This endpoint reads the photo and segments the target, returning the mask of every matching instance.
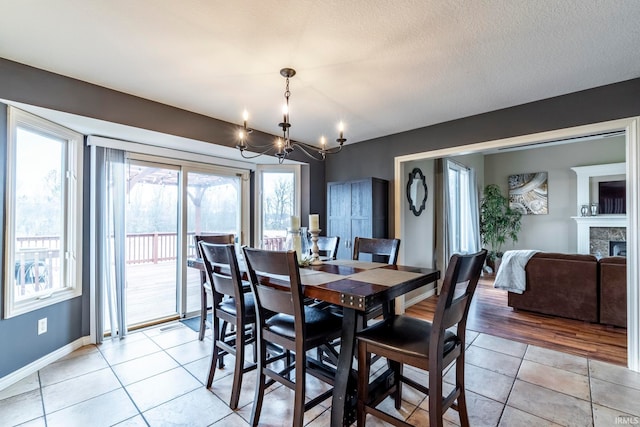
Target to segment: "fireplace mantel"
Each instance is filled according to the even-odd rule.
[[[573,217],[577,224],[577,253],[586,254],[590,254],[590,228],[597,227],[616,227],[627,228],[627,219],[626,215],[596,215],[598,216]]]
[[[626,163],[616,163],[576,167],[570,168],[577,174],[577,214],[580,215],[580,207],[583,205],[590,205],[590,182],[591,178],[596,177],[619,175],[626,174]],[[572,217],[577,222],[577,252],[583,254],[590,254],[590,228],[599,227],[627,227],[627,219],[626,215],[596,215],[594,216],[578,216]]]

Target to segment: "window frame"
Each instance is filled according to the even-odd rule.
[[[465,204],[466,199],[462,198],[463,190],[469,190],[469,180],[471,172],[469,168],[454,161],[449,161],[447,164],[447,172],[449,175],[449,187],[448,191],[451,191],[451,171],[455,174],[456,178],[455,183],[455,202],[456,206],[450,206],[448,214],[451,221],[452,226],[455,222],[455,235],[456,233],[455,247],[452,247],[452,253],[469,253],[468,248],[463,241],[461,237],[467,232],[462,216],[463,210],[469,208],[468,204]],[[449,200],[453,203],[453,197]]]
[[[257,165],[256,170],[255,214],[256,221],[256,225],[254,233],[254,243],[256,247],[262,247],[263,241],[263,232],[264,228],[263,219],[263,173],[292,173],[294,176],[294,215],[301,217],[301,166],[296,164],[291,165]]]
[[[10,318],[68,300],[82,295],[82,242],[83,170],[83,157],[84,135],[16,108],[9,106],[8,113],[5,200],[5,230],[4,261],[5,265],[4,280],[4,318]],[[26,130],[64,141],[62,176],[64,183],[62,193],[63,218],[60,251],[63,287],[45,295],[40,294],[16,301],[15,271],[11,266],[15,265],[15,244],[16,173],[17,161],[16,156],[18,127]]]

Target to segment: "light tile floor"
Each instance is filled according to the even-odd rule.
[[[228,408],[233,360],[226,360],[226,369],[218,370],[211,391],[205,388],[211,342],[209,337],[200,343],[194,331],[177,322],[130,334],[122,341],[108,341],[101,345],[84,347],[0,392],[0,426],[150,426],[247,426],[251,411],[256,373],[246,373],[238,411]],[[640,374],[621,367],[469,331],[466,374],[468,407],[472,426],[607,426],[640,424]],[[274,386],[265,398],[261,426],[287,426],[291,424],[292,392],[282,386]],[[403,394],[404,402],[399,414],[413,425],[428,426],[427,400],[407,385]],[[306,426],[329,426],[330,400],[305,414]],[[407,374],[425,383],[428,374],[406,367]],[[459,425],[457,413],[451,410],[445,414],[446,425]],[[310,379],[307,392],[313,397],[324,386]],[[386,409],[397,414],[390,399],[382,403]],[[379,426],[385,423],[370,418],[369,426]],[[448,388],[453,377],[449,372],[444,378]]]

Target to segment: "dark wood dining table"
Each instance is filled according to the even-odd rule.
[[[394,306],[391,302],[396,298],[416,289],[434,282],[440,278],[440,272],[434,269],[351,260],[324,261],[321,265],[308,266],[300,269],[300,274],[305,296],[341,306],[343,310],[342,333],[332,401],[331,426],[351,425],[356,419],[356,382],[357,374],[352,370],[358,314],[367,312],[381,306],[389,306],[389,312],[393,314]],[[204,266],[201,260],[189,259],[188,266],[203,270]]]

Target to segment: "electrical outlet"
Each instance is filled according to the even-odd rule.
[[[47,318],[43,318],[38,320],[38,336],[47,332]]]

